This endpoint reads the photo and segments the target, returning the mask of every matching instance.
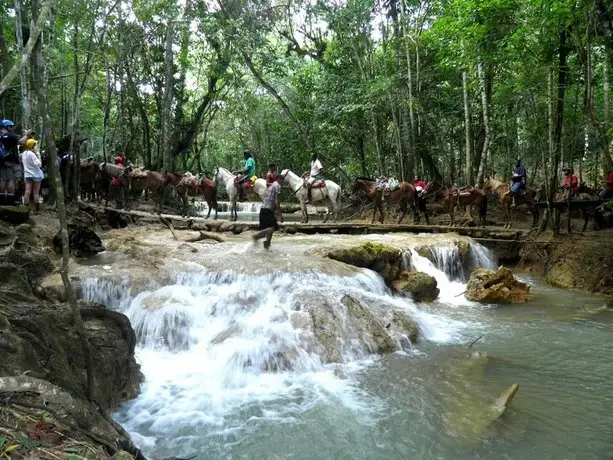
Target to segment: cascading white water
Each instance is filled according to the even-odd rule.
[[[116,285],[106,281],[87,280],[82,284],[85,300],[100,302],[124,312],[130,319],[138,337],[137,355],[146,379],[141,395],[122,409],[117,417],[146,450],[177,455],[197,451],[202,436],[221,437],[219,444],[245,436],[253,423],[293,423],[297,415],[334,401],[348,410],[360,412],[360,423],[369,423],[382,406],[359,388],[357,378],[360,370],[372,363],[373,357],[366,346],[345,326],[347,311],[340,300],[349,294],[376,312],[393,309],[403,310],[418,323],[423,340],[442,342],[466,340],[461,335],[464,323],[421,310],[409,299],[393,296],[381,278],[373,272],[364,270],[352,276],[337,276],[306,269],[305,271],[251,275],[228,271],[212,273],[179,274],[174,281],[159,288],[134,294],[127,283]],[[319,344],[314,336],[312,319],[302,306],[325,304],[344,332],[336,345],[340,348],[341,364],[326,364]],[[461,282],[451,280],[448,275],[429,260],[410,249],[412,267],[434,276],[439,283],[441,301],[453,303],[465,301],[455,296],[465,289]],[[163,448],[156,444],[157,439],[174,439]],[[482,251],[480,257],[488,256]]]
[[[263,203],[257,202],[237,202],[237,213],[259,213]],[[196,212],[200,215],[204,214],[205,216],[208,212],[208,206],[206,202],[202,201],[195,204]],[[230,212],[231,203],[226,201],[218,201],[218,212]]]
[[[446,274],[448,278],[454,281],[460,281],[465,282],[468,278],[471,272],[477,267],[492,268],[496,268],[495,258],[491,250],[480,244],[475,242],[468,243],[468,252],[467,256],[463,255],[462,249],[457,245],[442,246],[438,245],[433,245],[428,247],[430,257],[428,258],[434,265],[439,270]],[[424,271],[418,268],[415,270]]]

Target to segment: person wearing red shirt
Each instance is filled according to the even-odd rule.
[[[571,193],[571,196],[577,193],[578,187],[578,178],[574,175],[574,171],[569,168],[564,168],[562,171],[564,172],[565,176],[563,184],[564,194],[564,198],[566,201],[569,197],[568,194]]]
[[[415,175],[413,185],[416,189],[416,190],[420,191],[425,189],[426,188],[426,184],[422,181],[418,175]],[[420,190],[418,188],[418,187],[422,189]]]
[[[266,185],[267,189],[271,185],[277,180],[276,175],[276,165],[274,164],[269,164],[269,169],[266,175]]]
[[[599,194],[599,198],[604,199],[609,199],[613,198],[613,171],[608,171],[605,175],[604,187]]]

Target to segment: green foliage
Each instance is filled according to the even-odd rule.
[[[121,152],[134,164],[161,169],[163,152],[162,117],[166,68],[164,61],[167,25],[172,21],[176,29],[172,63],[171,144],[177,169],[211,173],[217,164],[233,169],[240,167],[244,148],[253,150],[262,176],[269,162],[298,171],[307,170],[311,151],[321,154],[327,174],[340,181],[350,176],[384,174],[410,178],[414,172],[434,178],[439,172],[447,182],[464,183],[466,160],[462,72],[466,72],[473,145],[477,161],[484,141],[481,90],[476,74],[477,59],[483,63],[492,137],[486,173],[506,177],[516,157],[524,159],[532,179],[543,180],[543,159],[549,153],[549,105],[554,97],[546,85],[549,78],[554,91],[560,32],[565,28],[571,31],[562,151],[565,162],[582,163],[596,185],[603,148],[609,148],[613,130],[604,124],[603,62],[613,45],[603,32],[592,2],[578,3],[567,0],[441,0],[429,2],[376,2],[369,0],[294,2],[286,6],[265,0],[223,0],[219,2],[129,0],[118,5],[110,1],[58,0],[54,21],[43,42],[49,100],[59,135],[69,134],[73,116],[75,85],[83,85],[78,120],[79,137],[87,139],[87,154],[102,159]],[[4,117],[20,118],[19,85],[14,85],[0,102]],[[17,57],[13,20],[2,22],[10,65]],[[1,5],[0,14],[10,18],[10,5]],[[31,126],[40,127],[35,106]],[[30,23],[29,8],[23,8],[25,25]],[[74,42],[75,21],[78,32],[77,47]],[[588,54],[592,65],[587,76]],[[75,80],[75,62],[80,72]]]

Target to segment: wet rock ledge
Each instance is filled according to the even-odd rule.
[[[102,305],[80,304],[88,344],[93,363],[94,401],[87,401],[87,380],[84,355],[76,333],[70,306],[47,299],[38,281],[53,270],[53,265],[34,229],[25,223],[17,228],[0,223],[0,276],[2,283],[0,300],[0,453],[8,452],[11,459],[31,458],[52,459],[73,457],[99,459],[117,458],[122,450],[131,452],[134,457],[139,457],[127,434],[107,416],[107,411],[116,408],[119,403],[137,396],[143,377],[134,356],[135,334],[127,318],[120,313],[109,310]]]

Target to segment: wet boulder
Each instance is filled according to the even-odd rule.
[[[345,295],[339,300],[330,299],[322,295],[314,295],[294,306],[294,310],[290,318],[293,326],[299,331],[302,342],[321,356],[323,361],[329,363],[343,363],[348,356],[353,358],[371,354],[386,354],[402,349],[410,349],[413,343],[417,340],[418,328],[414,321],[403,311],[395,309],[390,305],[370,305],[349,295]]]
[[[435,278],[423,272],[412,271],[410,272],[402,272],[398,278],[392,284],[392,286],[398,293],[410,295],[415,301],[434,301],[438,296],[440,291],[437,286],[437,282]]]
[[[529,298],[530,286],[515,279],[511,270],[505,267],[501,267],[495,270],[480,268],[474,271],[471,275],[467,285],[465,296],[468,300],[489,303],[525,303]]]
[[[351,265],[361,268],[367,268],[377,272],[382,276],[385,281],[389,284],[397,277],[401,270],[402,258],[402,251],[396,248],[382,244],[367,242],[360,245],[344,248],[331,250],[326,254],[329,258]]]
[[[97,253],[105,251],[105,247],[102,243],[102,241],[94,231],[84,226],[76,224],[68,224],[68,230],[69,248],[78,257],[95,255]],[[60,232],[58,232],[53,239],[53,243],[54,249],[59,253],[62,249],[62,244]]]

